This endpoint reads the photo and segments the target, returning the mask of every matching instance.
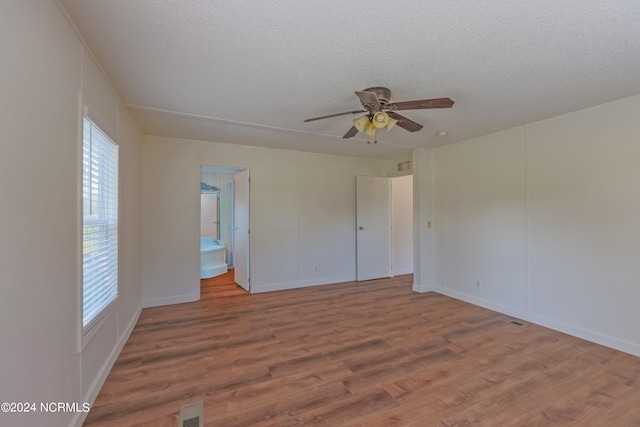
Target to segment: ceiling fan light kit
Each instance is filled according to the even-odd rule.
[[[372,126],[372,125],[367,116],[361,116],[361,117],[354,119],[353,118],[353,123],[356,128],[359,131],[357,132],[368,133],[369,127]]]
[[[384,128],[389,132],[396,124],[410,132],[419,131],[423,126],[397,113],[396,110],[428,109],[439,108],[451,108],[455,102],[449,98],[439,98],[390,103],[391,90],[384,87],[371,87],[361,91],[356,91],[355,94],[359,97],[363,110],[351,111],[312,118],[304,121],[307,122],[350,114],[366,113],[365,115],[353,120],[353,126],[342,138],[351,138],[359,132],[375,137],[378,129]]]
[[[377,128],[384,128],[388,131],[391,130],[398,121],[398,120],[391,118],[387,113],[383,111],[378,111],[374,116],[372,121],[373,125]]]
[[[353,123],[358,132],[365,133],[370,136],[376,136],[378,129],[385,128],[388,132],[397,122],[397,120],[392,118],[385,112],[379,111],[372,117],[365,115],[353,120]]]

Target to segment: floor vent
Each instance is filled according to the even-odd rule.
[[[507,317],[499,317],[498,320],[515,325],[521,327],[526,326],[526,323],[522,321],[515,319]]]
[[[179,427],[204,427],[203,412],[203,401],[199,401],[193,403],[182,405],[180,411],[180,420]]]

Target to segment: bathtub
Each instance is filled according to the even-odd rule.
[[[212,238],[200,238],[200,251],[201,257],[200,261],[201,279],[211,278],[227,272],[226,255],[226,246],[220,245],[218,241]]]

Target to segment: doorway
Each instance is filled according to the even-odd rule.
[[[249,232],[250,217],[249,194],[249,170],[244,168],[223,167],[212,165],[202,165],[201,170],[201,191],[200,220],[201,266],[203,262],[202,257],[206,255],[203,251],[203,243],[209,243],[208,238],[214,237],[215,243],[224,248],[224,261],[228,269],[233,270],[234,281],[238,285],[250,293]]]

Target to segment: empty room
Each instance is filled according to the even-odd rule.
[[[640,3],[580,1],[346,1],[4,0],[0,3],[0,94],[1,159],[0,262],[0,426],[102,426],[204,427],[259,426],[639,426],[640,406]]]

